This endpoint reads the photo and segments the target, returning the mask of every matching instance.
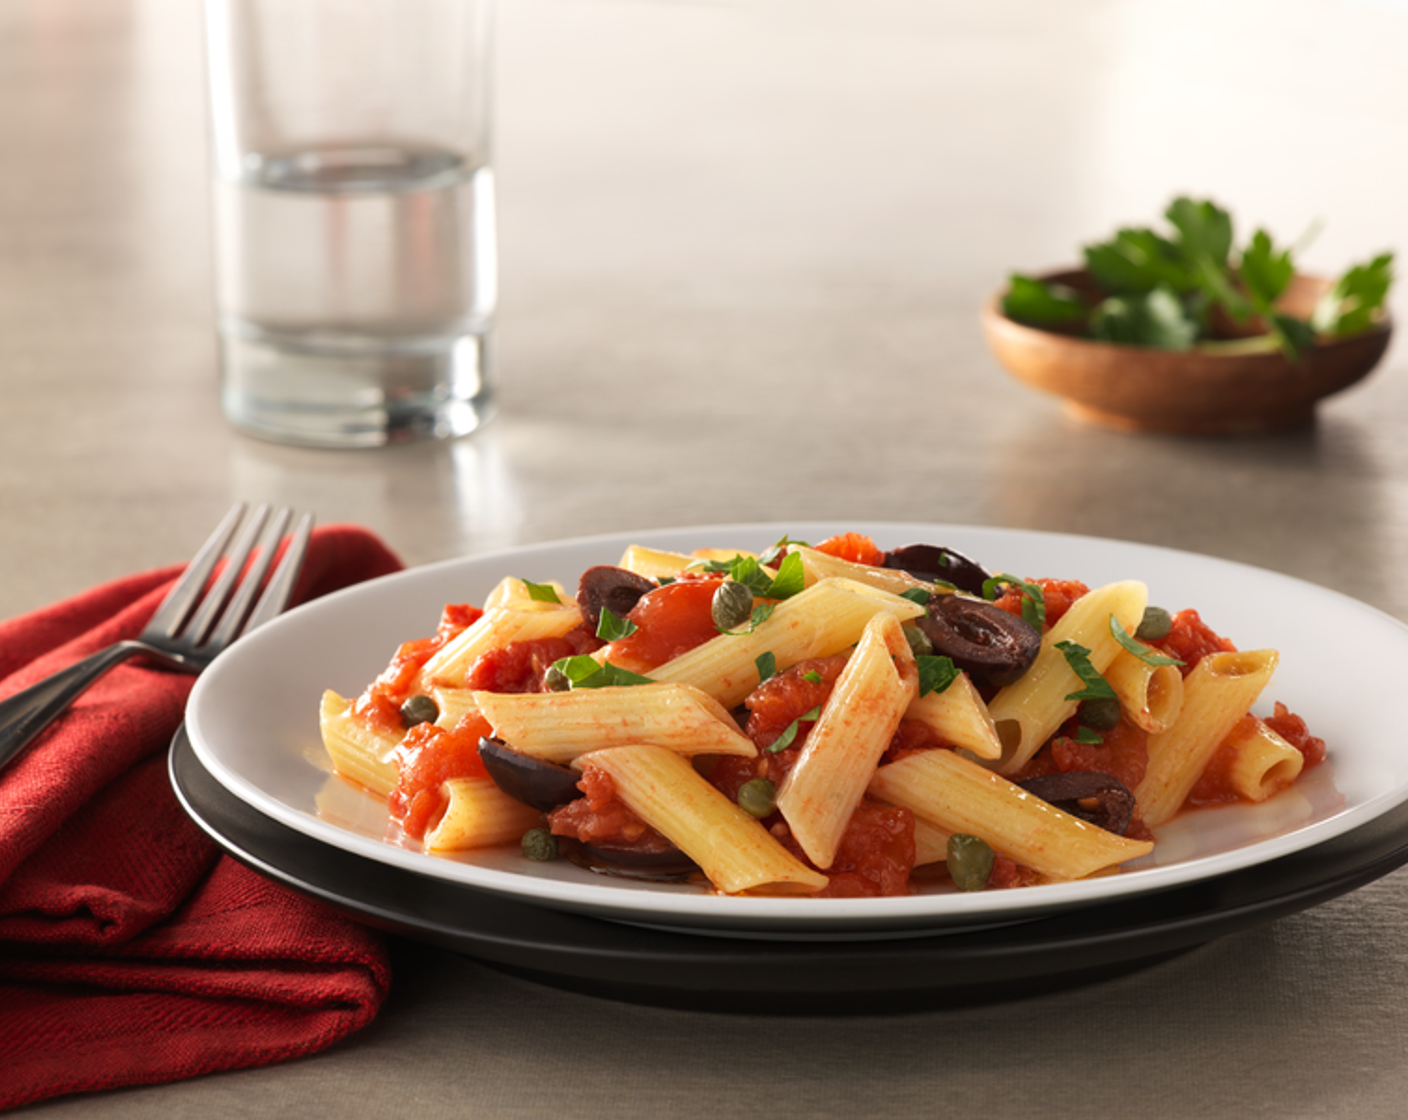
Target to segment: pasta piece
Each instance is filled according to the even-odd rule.
[[[525,595],[507,599],[500,595],[500,605],[490,606],[479,619],[440,649],[423,667],[421,677],[428,689],[435,686],[461,687],[474,661],[485,652],[506,646],[513,642],[562,637],[582,624],[583,617],[577,604],[569,598],[557,604],[528,599]],[[523,585],[521,580],[512,580],[514,584]]]
[[[1003,745],[1003,762],[997,769],[1005,775],[1017,772],[1076,709],[1079,703],[1066,697],[1084,687],[1057,644],[1069,641],[1088,650],[1090,663],[1097,672],[1104,672],[1123,648],[1109,631],[1109,619],[1112,614],[1129,634],[1136,630],[1147,603],[1147,588],[1142,582],[1130,580],[1095,588],[1079,598],[1046,634],[1035,662],[1018,681],[1001,689],[988,705]]]
[[[1275,650],[1220,652],[1204,656],[1184,680],[1184,700],[1179,719],[1171,728],[1148,738],[1148,769],[1135,794],[1145,823],[1154,828],[1177,814],[1211,758],[1233,727],[1248,711],[1270,679],[1278,660]]]
[[[449,779],[441,786],[448,799],[446,810],[438,823],[424,834],[424,847],[429,852],[459,851],[519,841],[526,831],[542,825],[542,817],[539,812],[506,794],[489,777]]]
[[[776,796],[776,805],[805,854],[820,869],[830,868],[848,823],[918,687],[913,655],[898,619],[883,612],[872,618],[837,680],[825,706]]]
[[[650,579],[658,579],[662,577],[675,577],[693,562],[693,558],[686,554],[654,549],[632,543],[624,552],[617,566]]]
[[[718,890],[733,894],[750,891],[787,894],[812,893],[829,885],[826,877],[793,857],[764,827],[703,778],[684,757],[657,746],[635,745],[609,748],[581,756],[575,764],[579,769],[589,765],[605,771],[613,780],[617,796],[640,818],[657,830],[694,861]]]
[[[563,605],[570,605],[573,601],[560,583],[551,580],[546,584],[557,595],[559,602],[555,604],[549,600],[534,598],[524,580],[516,577],[505,577],[487,596],[483,605],[484,610],[503,608],[531,611],[552,611]]]
[[[567,763],[584,753],[604,747],[636,743],[653,744],[683,755],[702,754],[756,756],[756,745],[740,731],[730,712],[702,691],[686,685],[664,683],[558,692],[513,694],[473,691],[471,700],[493,728],[495,735],[520,752],[547,761]]]
[[[914,820],[915,858],[914,867],[940,862],[947,862],[947,845],[951,833],[915,815]]]
[[[986,705],[966,673],[960,673],[944,691],[929,693],[912,701],[904,718],[921,722],[934,730],[946,743],[968,751],[979,759],[994,760],[1001,758],[1002,747],[995,725]]]
[[[1183,677],[1177,665],[1153,666],[1123,648],[1102,674],[1118,696],[1123,711],[1133,724],[1152,734],[1165,730],[1176,721],[1183,699]]]
[[[927,750],[878,769],[870,784],[870,794],[878,800],[908,808],[917,816],[946,831],[980,836],[996,851],[1051,878],[1066,880],[1083,878],[1150,852],[1153,844],[1122,837],[1066,814],[989,770],[949,750]]]
[[[690,684],[707,692],[729,709],[740,703],[760,683],[756,659],[766,652],[772,653],[779,671],[803,659],[836,654],[856,643],[871,618],[884,611],[903,621],[923,613],[924,607],[909,600],[847,579],[827,579],[778,604],[771,615],[747,634],[721,634],[654,669],[649,675],[655,680]]]
[[[836,557],[805,546],[790,545],[788,551],[795,551],[801,556],[806,586],[827,578],[846,578],[899,595],[910,590],[920,590],[930,593],[936,593],[935,584],[921,580],[905,571],[862,564]]]
[[[1304,768],[1304,754],[1259,718],[1251,717],[1238,723],[1219,749],[1230,751],[1232,755],[1227,773],[1230,786],[1239,797],[1255,803],[1264,801],[1294,783]]]
[[[435,688],[429,693],[436,703],[440,714],[436,721],[437,725],[448,730],[453,730],[465,718],[480,712],[475,697],[475,690],[463,688]]]
[[[402,736],[383,733],[369,727],[351,714],[353,702],[328,689],[323,693],[319,716],[321,738],[337,773],[384,798],[394,790],[398,780],[398,770],[392,755]]]

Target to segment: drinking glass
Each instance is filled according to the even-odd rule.
[[[285,442],[324,447],[361,447],[466,434],[489,418],[494,405],[493,322],[496,299],[496,222],[490,136],[492,0],[205,0],[215,240],[216,304],[222,407],[233,425],[252,434]]]

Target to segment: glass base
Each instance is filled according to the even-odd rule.
[[[458,437],[474,431],[489,420],[494,410],[490,335],[474,333],[386,344],[377,340],[304,336],[296,341],[242,331],[221,333],[222,410],[233,425],[250,435],[282,443],[323,448],[368,448],[400,443]]]

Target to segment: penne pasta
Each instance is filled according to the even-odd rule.
[[[1137,726],[1151,734],[1167,730],[1177,720],[1183,699],[1183,677],[1177,665],[1151,665],[1123,648],[1102,674],[1116,694],[1125,715]]]
[[[903,621],[923,613],[923,607],[909,600],[851,580],[827,579],[780,603],[766,620],[746,634],[722,634],[654,669],[650,675],[654,680],[690,684],[708,693],[728,708],[738,705],[759,683],[757,658],[770,652],[779,670],[808,658],[837,654],[857,642],[870,619],[882,611]]]
[[[398,773],[393,754],[402,736],[382,733],[352,716],[352,702],[327,689],[323,694],[319,715],[320,732],[323,744],[337,772],[381,797],[387,797],[396,786]]]
[[[1086,649],[1094,671],[1103,673],[1122,649],[1108,627],[1112,614],[1130,634],[1137,629],[1147,603],[1147,587],[1131,579],[1091,590],[1077,600],[1043,638],[1042,647],[1033,665],[1018,681],[1001,689],[988,706],[1003,745],[1003,759],[998,772],[1009,775],[1021,769],[1067,718],[1075,712],[1078,702],[1067,697],[1084,687],[1059,646],[1066,641]]]
[[[824,869],[832,865],[843,833],[903,715],[918,690],[913,655],[897,618],[882,612],[872,617],[778,794],[775,802],[803,851],[817,867]]]
[[[908,808],[918,817],[950,833],[965,833],[981,837],[996,851],[1053,879],[1081,879],[1150,852],[1153,844],[1121,837],[1066,814],[989,770],[948,750],[929,750],[877,769],[868,792],[878,800]]]
[[[998,760],[1002,753],[1002,745],[990,712],[966,673],[961,673],[943,692],[931,692],[912,701],[905,713],[905,719],[919,721],[933,729],[946,743],[969,752],[975,757],[986,760]]]
[[[610,774],[618,797],[640,818],[671,841],[700,867],[711,882],[726,893],[813,893],[827,886],[828,878],[797,860],[756,820],[710,785],[682,756],[656,746],[639,745],[609,748],[579,757],[577,767],[594,766]]]
[[[634,686],[539,693],[508,694],[477,691],[472,694],[472,704],[487,720],[497,736],[518,751],[545,761],[566,763],[587,752],[604,747],[640,743],[653,744],[683,755],[705,754],[754,756],[757,752],[754,742],[741,732],[728,710],[702,691],[688,685],[659,683]]]
[[[1304,755],[1290,743],[1259,718],[1251,716],[1238,723],[1218,750],[1230,752],[1227,774],[1230,787],[1240,798],[1253,803],[1262,802],[1294,783],[1304,769]]]
[[[801,556],[806,585],[810,586],[827,578],[845,578],[899,595],[907,591],[918,590],[930,593],[940,593],[934,584],[919,579],[905,571],[858,563],[832,556],[804,546],[794,546],[793,550]]]
[[[617,565],[638,575],[653,579],[665,577],[675,577],[693,562],[693,558],[686,554],[654,549],[634,544],[627,547]]]
[[[421,671],[421,677],[427,688],[463,685],[470,668],[478,657],[490,650],[507,646],[511,643],[561,637],[583,624],[582,614],[576,603],[570,600],[555,604],[529,600],[525,597],[504,605],[489,607],[480,618],[449,642],[428,661]]]
[[[453,852],[519,841],[525,832],[541,824],[541,814],[505,793],[488,777],[448,779],[441,788],[448,798],[444,814],[436,824],[425,832],[424,843],[426,850],[433,852]]]
[[[1207,764],[1230,731],[1249,710],[1270,679],[1278,659],[1274,650],[1241,652],[1223,652],[1205,655],[1184,680],[1184,700],[1179,720],[1165,731],[1148,738],[1148,768],[1135,794],[1146,824],[1155,828],[1179,811]]]

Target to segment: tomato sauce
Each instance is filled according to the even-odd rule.
[[[422,723],[410,728],[393,754],[399,771],[397,785],[389,797],[390,814],[412,838],[421,839],[443,816],[448,801],[441,786],[451,779],[488,776],[478,752],[479,739],[492,733],[490,726],[482,716],[475,714],[464,719],[451,731],[432,723]]]
[[[1172,628],[1166,638],[1148,643],[1166,654],[1183,662],[1180,672],[1186,677],[1202,657],[1215,652],[1233,652],[1236,648],[1231,641],[1219,635],[1204,623],[1196,610],[1189,608],[1180,611],[1172,617]]]
[[[683,578],[645,593],[626,617],[637,628],[632,634],[611,643],[607,648],[606,659],[612,664],[629,671],[643,674],[719,635],[712,616],[712,597],[722,581],[722,575],[703,578]]]
[[[466,675],[465,688],[504,693],[525,693],[546,691],[545,675],[553,663],[563,658],[590,653],[604,644],[584,625],[562,637],[514,642],[485,652],[474,661]]]
[[[1089,591],[1088,586],[1080,581],[1043,578],[1031,582],[1042,589],[1045,623],[1048,630],[1067,612],[1074,602]],[[994,601],[994,605],[1019,617],[1023,615],[1022,608],[1025,594],[1021,587],[1008,585]]]
[[[666,839],[643,821],[618,797],[614,781],[607,772],[587,764],[578,785],[584,796],[553,810],[548,817],[549,828],[556,835],[615,850],[630,849],[657,851],[673,847]]]
[[[353,704],[352,715],[366,725],[382,733],[399,733],[403,728],[399,708],[414,692],[418,685],[421,669],[438,651],[481,617],[483,613],[479,608],[466,604],[451,604],[443,608],[435,636],[402,643],[386,668]]]
[[[877,547],[872,538],[861,533],[849,532],[828,538],[814,546],[816,551],[850,562],[875,566],[883,566],[885,553]]]
[[[831,867],[822,871],[829,879],[828,885],[814,897],[891,897],[911,894],[909,879],[915,861],[914,817],[908,809],[864,801],[856,809],[842,837]],[[813,867],[789,834],[783,842],[803,863]]]

